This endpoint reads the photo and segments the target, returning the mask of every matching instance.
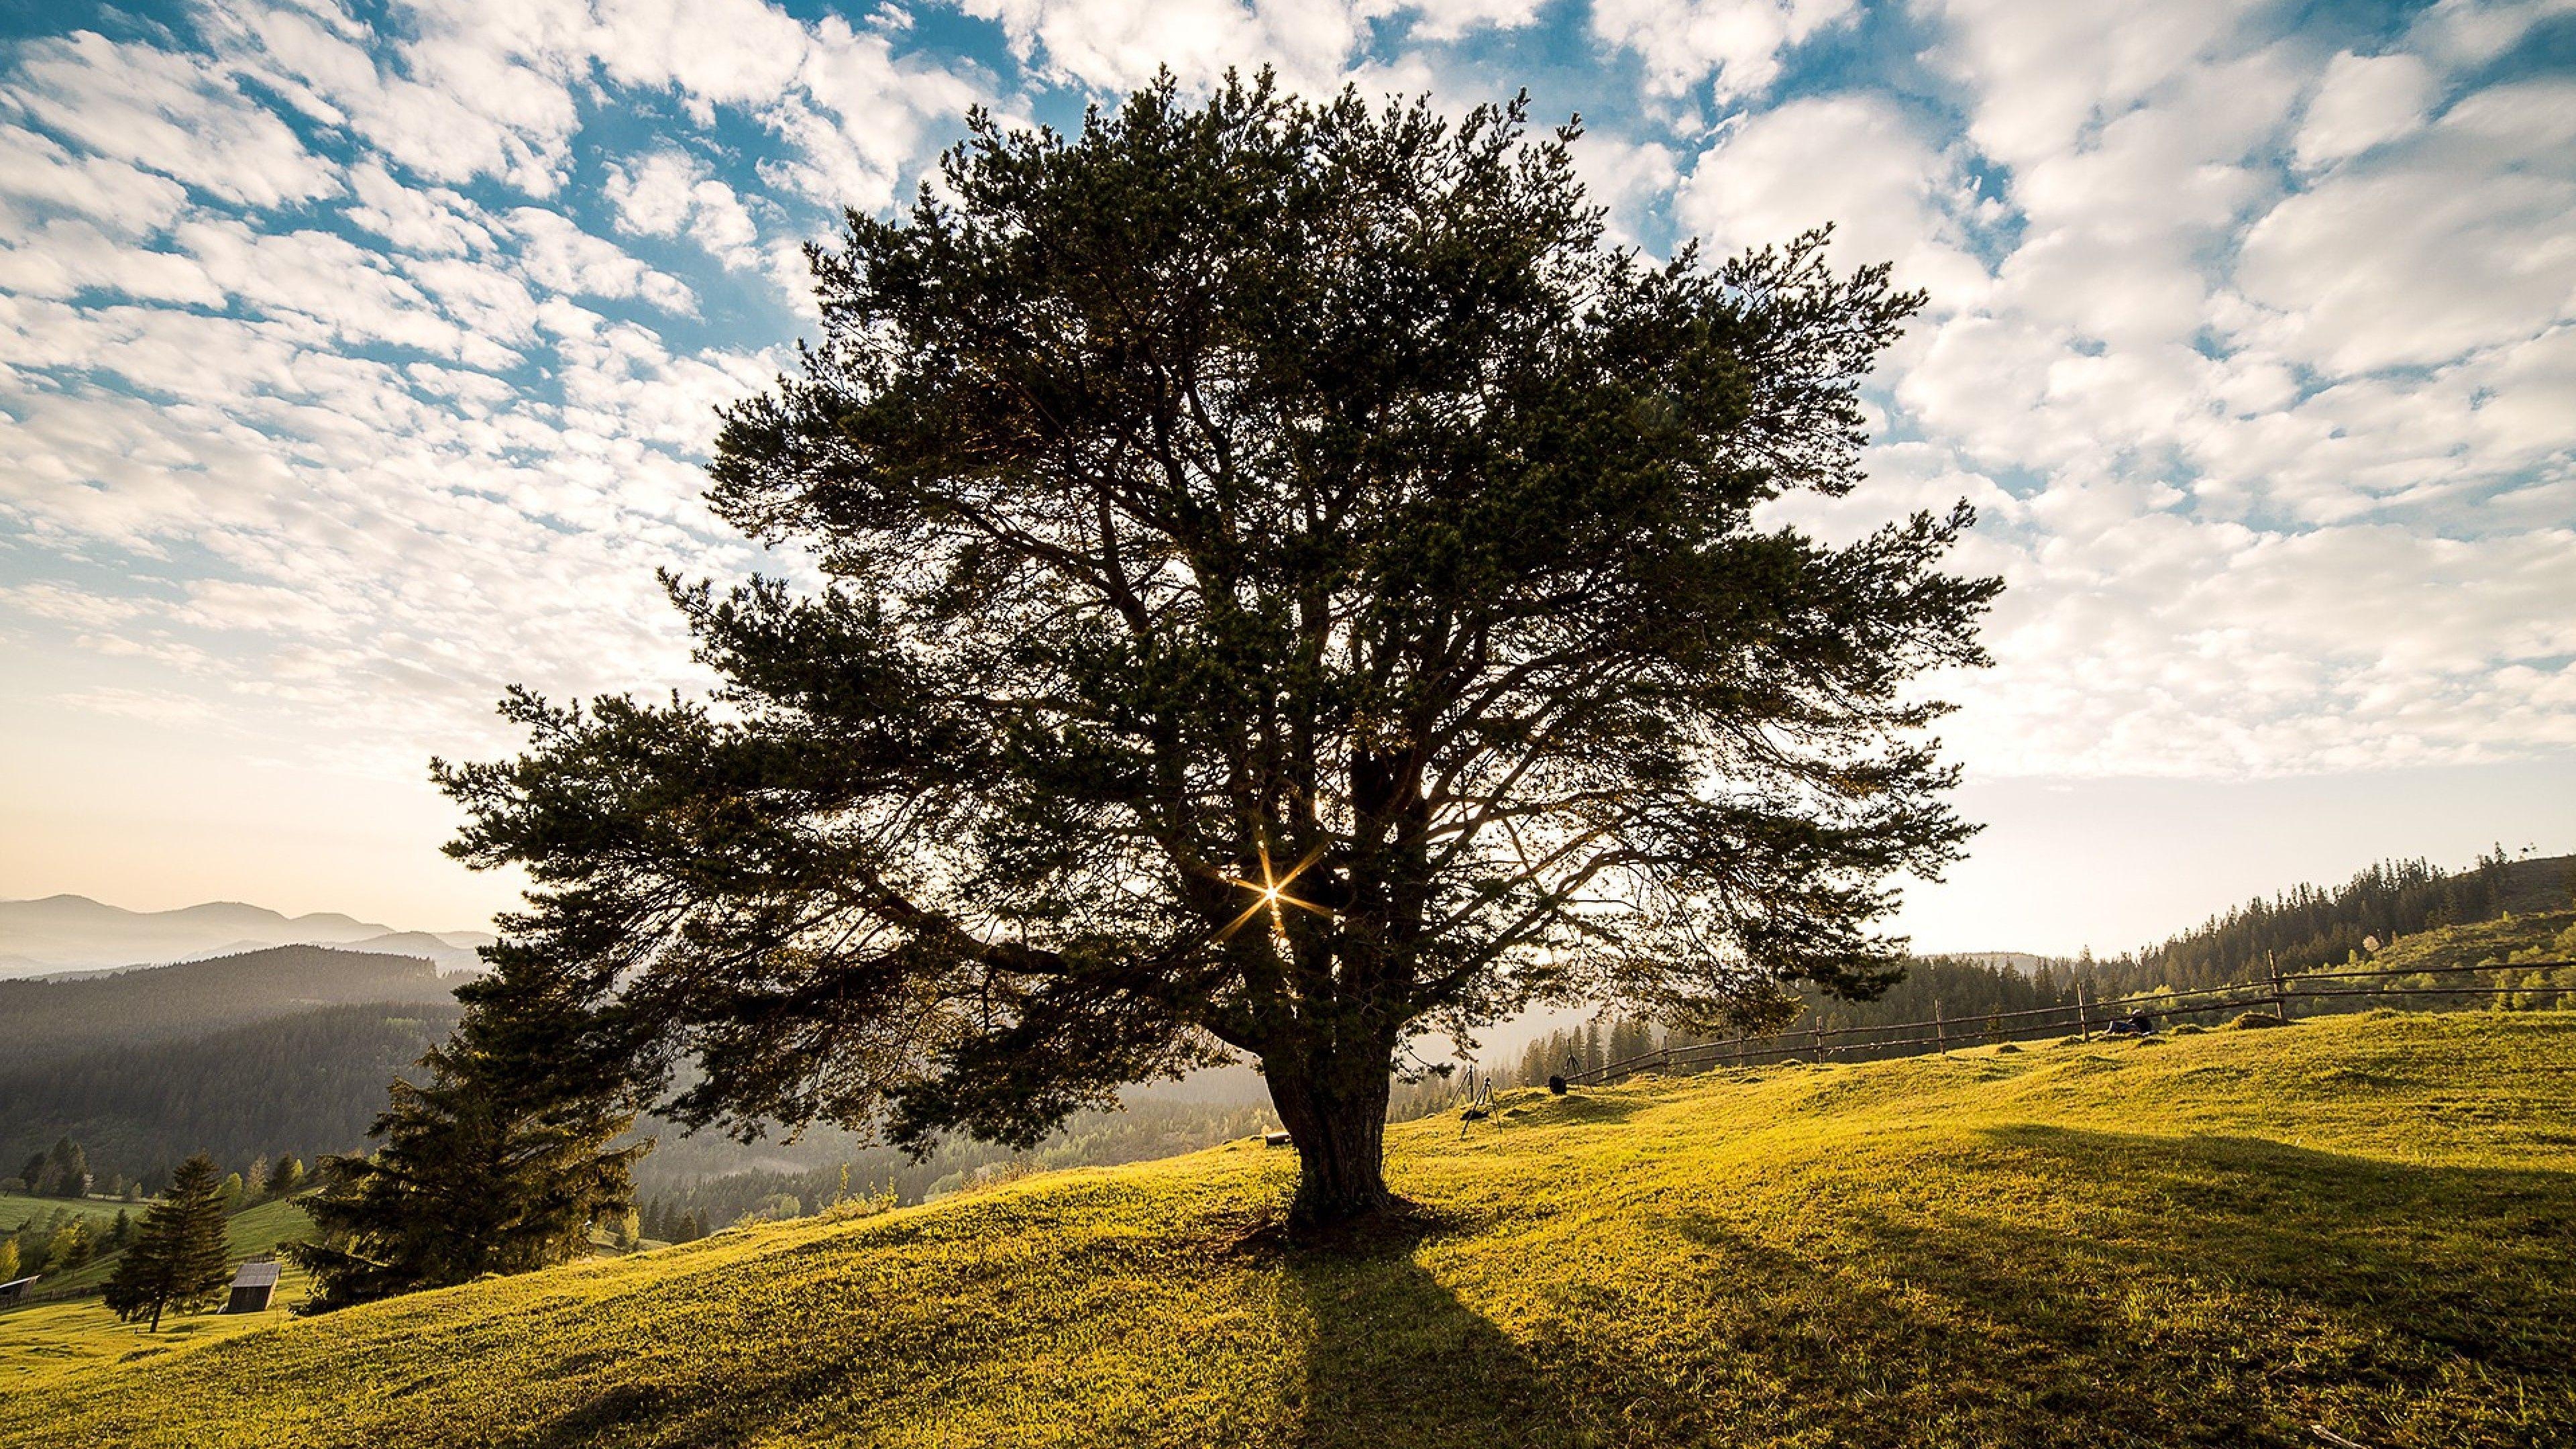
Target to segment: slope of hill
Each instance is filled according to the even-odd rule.
[[[169,1350],[131,1331],[128,1353],[0,1401],[0,1442],[615,1445],[1003,1444],[1623,1445],[2313,1444],[2312,1424],[2365,1444],[2545,1445],[2576,1420],[2576,1014],[2348,1017],[2275,1029],[1652,1081],[1562,1099],[1515,1093],[1492,1122],[1421,1121],[1391,1131],[1393,1181],[1421,1206],[1414,1223],[1318,1251],[1284,1248],[1271,1225],[1293,1170],[1287,1154],[1244,1143],[1149,1165],[1056,1174],[880,1217],[747,1229],[683,1247],[470,1286]]]
[[[2576,855],[2511,859],[2500,848],[2465,871],[2447,871],[2421,860],[2381,862],[2330,889],[2304,884],[2270,898],[2258,898],[2132,957],[2097,964],[2094,978],[2112,992],[2148,990],[2160,985],[2184,989],[2258,977],[2274,963],[2287,972],[2342,961],[2374,937],[2382,942],[2444,926],[2492,920],[2502,915],[2567,910],[2576,891]]]
[[[450,1004],[457,979],[444,978],[427,959],[289,945],[228,957],[69,979],[0,981],[0,1039],[9,1042],[13,1064],[74,1056],[104,1046],[183,1038],[329,1005],[384,1002]]]
[[[159,1182],[166,1171],[192,1152],[206,1150],[229,1169],[286,1152],[309,1158],[359,1147],[373,1118],[385,1108],[387,1084],[454,1028],[462,1009],[451,999],[324,1006],[176,1040],[146,1040],[98,1045],[74,1057],[0,1063],[0,1159],[14,1165],[66,1135],[84,1146],[93,1173]]]

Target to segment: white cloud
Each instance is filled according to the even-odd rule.
[[[2426,132],[2383,155],[2339,169],[2306,192],[2287,198],[2248,231],[2236,276],[2246,296],[2270,314],[2242,331],[2335,375],[2444,362],[2479,348],[2519,341],[2576,312],[2576,160],[2576,83],[2549,79],[2500,87],[2463,99]]]
[[[763,259],[758,225],[732,188],[709,175],[703,165],[678,150],[664,149],[649,154],[628,165],[611,165],[603,193],[615,209],[620,230],[636,236],[686,237],[733,268],[758,266]]]
[[[331,166],[307,150],[285,123],[183,56],[140,46],[116,44],[91,31],[23,43],[7,90],[7,100],[48,130],[109,161],[127,162],[221,198],[261,207],[273,207],[335,194],[341,189]]]
[[[667,311],[686,314],[697,310],[690,288],[673,276],[648,266],[603,239],[588,234],[559,212],[526,206],[509,212],[503,220],[520,242],[519,261],[531,278],[553,291],[606,298],[641,298]]]
[[[2364,57],[2347,52],[2335,56],[2307,107],[2293,151],[2301,167],[2314,170],[2352,157],[2421,128],[2438,90],[2431,68],[2418,58],[2404,53]]]
[[[1984,291],[1985,269],[1966,253],[1959,217],[1976,209],[1975,189],[1955,158],[1926,140],[1894,105],[1875,96],[1845,94],[1795,100],[1741,120],[1698,157],[1676,200],[1676,216],[1721,253],[1786,241],[1804,230],[1830,222],[1836,226],[1838,256],[1844,266],[1892,260],[1899,285],[1929,287],[1938,306],[1958,307]]]
[[[1678,94],[1707,77],[1720,102],[1761,94],[1780,76],[1784,54],[1824,30],[1855,21],[1860,10],[1855,0],[1597,0],[1592,9],[1591,30],[1604,41],[1635,51],[1659,91]]]
[[[827,207],[891,205],[977,100],[1023,116],[1042,103],[893,22],[804,21],[753,0],[495,0],[397,7],[379,28],[332,4],[236,0],[205,14],[213,51],[84,35],[19,44],[0,65],[0,535],[0,633],[101,664],[101,683],[56,689],[66,710],[194,724],[411,777],[429,748],[469,754],[498,685],[522,677],[562,692],[693,679],[651,569],[740,573],[755,561],[699,500],[714,408],[768,384],[789,319],[739,316],[744,292],[715,269],[760,269],[801,290],[795,243],[829,226]],[[1829,94],[1793,82],[1802,44],[1858,17],[1843,3],[1603,6],[1592,19],[1628,80],[1744,105],[1712,134],[1653,105],[1577,146],[1580,174],[1630,237],[1668,217],[1723,250],[1838,221],[1840,264],[1885,259],[1934,300],[1871,400],[1891,424],[1860,494],[1778,511],[1828,534],[1967,496],[1984,515],[1960,562],[2012,580],[1992,635],[2002,666],[1953,690],[1971,704],[1950,734],[1980,771],[2229,774],[2440,761],[2567,747],[2576,709],[2569,519],[2576,517],[2576,260],[2569,255],[2576,101],[2554,77],[2463,95],[2469,67],[2529,32],[2536,7],[2440,5],[2385,56],[2338,55],[2229,6],[1924,0],[1938,94],[1837,68]],[[1441,41],[1536,14],[1522,0],[1187,0],[1175,7],[976,0],[1041,79],[1083,92],[1135,83],[1169,60],[1196,85],[1226,63],[1282,62],[1292,83],[1433,92],[1445,107],[1507,89],[1482,57]]]
[[[13,233],[32,225],[36,217],[51,214],[76,216],[120,237],[141,237],[171,223],[186,205],[186,190],[175,181],[131,165],[95,155],[75,155],[50,138],[17,126],[0,126],[0,213]]]

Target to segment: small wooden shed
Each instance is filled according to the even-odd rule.
[[[29,1275],[5,1282],[0,1282],[0,1304],[14,1303],[21,1300],[31,1286],[37,1282],[37,1275]]]
[[[231,1286],[229,1298],[222,1312],[226,1314],[263,1312],[268,1309],[280,1276],[280,1265],[272,1260],[247,1261],[241,1265]]]

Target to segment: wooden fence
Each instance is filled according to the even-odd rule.
[[[2079,978],[2076,1002],[2065,1005],[1946,1019],[1935,1002],[1935,1015],[1927,1020],[1825,1030],[1819,1025],[1762,1038],[1740,1035],[1729,1040],[1665,1048],[1566,1075],[1572,1085],[1603,1085],[1643,1072],[1760,1064],[1795,1057],[1821,1061],[1839,1054],[1879,1053],[1906,1055],[2044,1036],[2076,1035],[2087,1039],[2140,1012],[2154,1020],[2268,1008],[2287,1021],[2296,1001],[2344,998],[2554,996],[2561,1005],[2576,989],[2551,986],[2436,985],[2372,986],[2357,983],[2393,978],[2480,976],[2500,971],[2546,970],[2576,965],[2576,961],[2553,960],[2465,966],[2318,970],[2285,974],[2274,970],[2261,980],[2104,1001],[2088,999]]]

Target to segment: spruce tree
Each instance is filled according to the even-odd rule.
[[[104,1288],[105,1305],[128,1322],[148,1316],[155,1332],[166,1307],[192,1307],[221,1294],[227,1282],[227,1249],[217,1166],[208,1155],[199,1152],[180,1166],[162,1197],[148,1209],[133,1246],[126,1251]]]
[[[84,1149],[66,1136],[56,1143],[47,1156],[43,1169],[44,1182],[40,1191],[58,1196],[77,1197],[83,1195],[88,1168]]]
[[[634,1122],[638,1100],[616,1071],[578,1048],[585,1035],[578,1011],[505,970],[459,990],[471,1007],[452,1038],[421,1058],[425,1080],[393,1082],[390,1105],[370,1129],[383,1144],[371,1154],[324,1157],[318,1171],[322,1186],[303,1200],[318,1236],[282,1249],[314,1275],[314,1290],[300,1312],[312,1313],[498,1273],[518,1273],[567,1261],[587,1253],[592,1224],[619,1221],[632,1201],[631,1165],[651,1144],[611,1145]]]

